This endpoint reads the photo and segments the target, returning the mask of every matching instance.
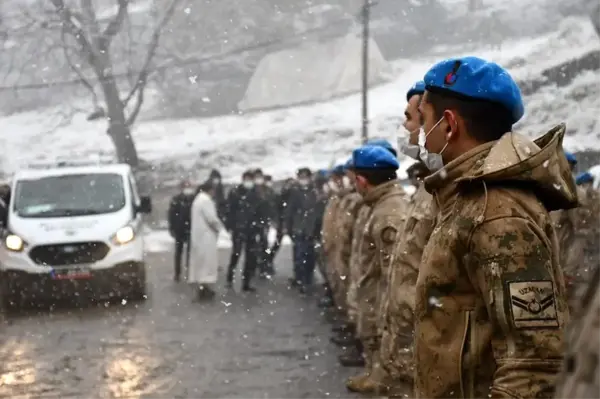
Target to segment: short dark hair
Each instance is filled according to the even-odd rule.
[[[266,181],[272,181],[272,176],[270,175],[264,175],[265,182]]]
[[[513,119],[510,111],[500,104],[493,102],[465,97],[446,90],[439,90],[428,88],[428,94],[426,100],[433,108],[436,119],[442,118],[444,111],[449,109],[457,111],[463,119],[466,125],[469,134],[479,142],[488,142],[497,140],[507,132],[512,131]]]
[[[242,179],[250,179],[254,178],[254,172],[250,170],[246,170],[242,175]]]
[[[297,176],[304,175],[310,178],[311,176],[312,178],[312,173],[310,169],[306,167],[302,167],[297,170]]]
[[[264,174],[261,168],[257,168],[253,171],[253,175],[255,176],[259,175],[264,176]]]
[[[397,179],[396,170],[391,168],[389,169],[354,169],[353,172],[357,175],[364,177],[370,185],[377,186],[390,181]]]

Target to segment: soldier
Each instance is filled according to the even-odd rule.
[[[338,209],[342,195],[342,187],[338,171],[330,177],[326,186],[329,198],[324,209],[321,226],[321,247],[324,271],[327,282],[327,288],[330,293],[334,304],[338,306],[336,294],[340,291],[337,285],[340,280],[338,275],[336,274],[337,268],[336,264],[339,245],[336,226],[338,218]]]
[[[361,269],[360,277],[356,289],[358,304],[357,334],[362,342],[365,361],[365,372],[347,380],[347,388],[352,391],[368,392],[373,385],[370,375],[379,367],[377,363],[380,340],[380,333],[377,323],[382,294],[387,290],[387,273],[393,249],[398,238],[398,232],[401,228],[406,208],[405,193],[397,179],[396,172],[399,166],[395,156],[388,150],[380,146],[365,146],[354,150],[352,164],[356,188],[363,198],[363,202],[370,207],[368,218],[358,245],[358,259]]]
[[[338,207],[336,228],[338,243],[338,251],[336,255],[337,274],[339,279],[337,282],[336,302],[341,309],[345,318],[344,322],[334,327],[333,331],[339,333],[339,336],[332,337],[331,341],[338,345],[355,347],[356,343],[356,328],[355,321],[351,319],[348,308],[347,295],[351,279],[350,276],[350,264],[351,260],[353,228],[361,202],[361,196],[350,183],[350,188],[343,188],[340,203]],[[346,164],[341,166],[344,173],[348,173],[347,168],[351,163],[350,159]],[[362,353],[352,352],[353,358],[362,357]],[[358,364],[362,364],[362,360],[358,360]],[[356,364],[355,360],[350,363]],[[341,177],[340,182],[344,180]]]
[[[561,250],[561,262],[565,276],[569,303],[572,307],[577,304],[577,292],[586,285],[591,274],[598,261],[597,255],[598,251],[598,214],[600,210],[598,204],[598,192],[592,188],[588,190],[578,184],[577,189],[579,204],[578,208],[554,212],[553,216]],[[573,172],[576,168],[577,160],[574,154],[564,152]]]
[[[404,135],[409,142],[401,147],[401,151],[418,161],[406,171],[417,189],[409,204],[405,223],[394,251],[388,277],[389,282],[388,291],[380,313],[381,320],[382,338],[380,351],[381,375],[374,376],[379,385],[377,389],[391,396],[401,396],[411,389],[414,377],[413,350],[413,338],[415,295],[415,287],[423,250],[433,230],[435,219],[435,211],[433,197],[424,189],[423,180],[430,172],[418,158],[418,135],[421,123],[418,107],[425,89],[423,81],[417,83],[407,92],[407,104],[405,112]],[[416,147],[417,151],[411,150]]]
[[[598,358],[600,358],[600,345],[598,345],[598,316],[600,309],[600,268],[591,268],[586,280],[586,286],[580,287],[581,294],[572,300],[574,312],[573,323],[570,324],[565,359],[556,394],[555,399],[580,399],[597,398],[600,382],[598,378]],[[588,198],[592,198],[598,203],[598,193],[593,189],[594,177],[590,172],[584,172],[577,176],[576,182],[578,187],[582,187],[587,195],[580,196],[580,200],[585,203]]]
[[[421,158],[432,173],[425,181],[425,189],[434,196],[439,212],[437,223],[423,252],[416,288],[415,321],[415,396],[423,398],[507,397],[534,398],[550,398],[562,360],[565,327],[569,320],[564,281],[558,254],[559,250],[549,211],[577,206],[574,180],[563,178],[570,173],[561,145],[566,128],[562,123],[535,141],[513,132],[512,127],[525,113],[519,87],[505,69],[475,56],[445,60],[433,66],[424,77],[426,88],[419,109],[423,117],[423,130],[420,134]]]
[[[356,215],[352,227],[348,226],[346,230],[341,229],[351,235],[340,241],[350,245],[349,251],[348,270],[347,292],[346,296],[347,314],[349,327],[346,332],[347,336],[335,341],[338,344],[348,345],[353,342],[355,344],[351,346],[349,352],[339,357],[340,364],[347,367],[363,367],[365,363],[362,341],[357,336],[356,328],[358,320],[358,306],[360,299],[357,295],[357,287],[363,268],[359,252],[366,225],[371,209],[370,205],[360,199],[355,205],[352,214]],[[387,140],[379,139],[373,139],[366,144],[379,146],[390,152],[396,158],[396,151],[391,144]],[[352,169],[352,158],[350,158],[346,164],[347,179],[354,182],[356,177]]]

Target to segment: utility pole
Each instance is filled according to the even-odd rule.
[[[368,72],[369,56],[369,35],[370,5],[370,0],[364,0],[362,12],[362,22],[363,26],[362,37],[362,140],[364,145],[368,140],[368,126],[369,122],[368,117],[368,84],[369,76]]]

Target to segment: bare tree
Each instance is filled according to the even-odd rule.
[[[105,22],[97,17],[93,0],[79,0],[79,6],[73,6],[74,2],[67,3],[63,0],[50,0],[54,12],[60,23],[61,44],[66,62],[78,78],[79,83],[88,89],[97,108],[90,118],[106,117],[108,122],[107,133],[113,142],[118,160],[138,167],[139,160],[135,144],[131,134],[131,128],[139,114],[144,101],[144,94],[152,68],[152,62],[159,44],[161,34],[181,0],[170,0],[152,31],[149,42],[143,53],[141,67],[135,72],[127,70],[126,76],[135,76],[128,90],[124,91],[119,86],[119,72],[115,70],[115,62],[111,56],[111,45],[115,37],[124,30],[125,23],[128,19],[130,0],[116,0],[117,12]],[[91,71],[95,79],[90,78],[86,70]],[[101,101],[105,107],[100,106]]]

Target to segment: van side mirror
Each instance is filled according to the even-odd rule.
[[[146,214],[150,214],[152,211],[152,207],[151,198],[148,196],[142,196],[140,199],[140,204],[138,208],[138,212],[141,213]]]

